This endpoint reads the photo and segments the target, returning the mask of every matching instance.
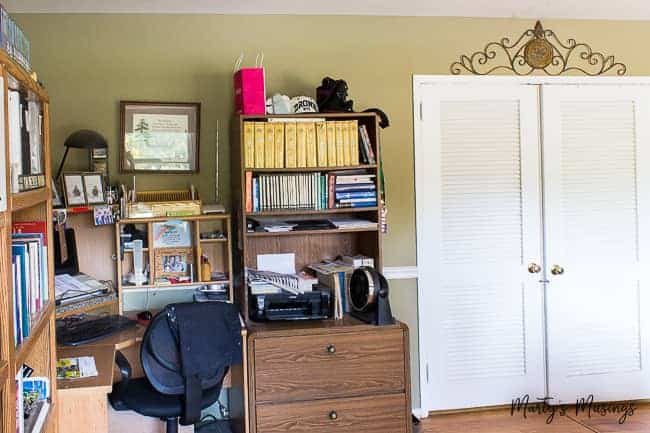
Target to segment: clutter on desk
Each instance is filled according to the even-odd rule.
[[[57,379],[78,379],[98,376],[98,373],[94,357],[90,356],[83,357],[69,358],[58,359],[56,369],[57,375]]]
[[[113,291],[111,284],[97,280],[90,276],[83,274],[74,275],[66,274],[55,275],[55,283],[56,305],[67,305],[72,303],[76,303],[90,299],[94,297],[101,296]]]

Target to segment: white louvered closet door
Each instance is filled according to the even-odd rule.
[[[645,86],[543,86],[542,96],[544,149],[544,174],[548,283],[547,296],[549,376],[549,395],[567,403],[591,394],[600,401],[650,398],[649,320],[650,218],[650,90]],[[553,265],[562,266],[564,273],[551,273]]]
[[[530,263],[541,264],[541,235],[539,182],[538,95],[536,86],[516,85],[500,86],[430,85],[423,93],[421,121],[416,123],[421,144],[416,147],[416,161],[419,283],[422,295],[420,302],[422,370],[426,384],[422,389],[423,403],[428,411],[505,404],[514,397],[529,393],[532,399],[544,395],[543,308],[539,274],[530,274],[527,269]]]

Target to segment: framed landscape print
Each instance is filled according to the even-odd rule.
[[[134,102],[124,101],[120,103],[121,121],[121,148],[120,163],[121,171],[125,173],[147,172],[152,173],[195,173],[199,171],[200,103],[172,103],[150,102]]]

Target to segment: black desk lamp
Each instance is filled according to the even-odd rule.
[[[65,151],[56,175],[55,180],[59,179],[70,148],[85,149],[90,151],[93,149],[107,148],[107,141],[102,135],[97,132],[91,130],[87,130],[79,130],[71,134],[64,142]]]

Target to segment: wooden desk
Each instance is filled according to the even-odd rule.
[[[90,432],[105,433],[109,431],[108,407],[107,394],[111,392],[113,381],[119,378],[114,376],[114,362],[116,350],[124,350],[130,348],[137,348],[146,329],[138,324],[135,328],[115,334],[99,341],[78,347],[57,346],[57,359],[90,356],[94,357],[98,373],[96,377],[76,379],[57,379],[59,410],[59,432],[66,433],[85,433]]]
[[[119,380],[119,372],[114,364],[115,352],[119,350],[123,352],[131,364],[133,372],[132,377],[143,377],[139,356],[139,348],[146,328],[138,324],[135,328],[112,335],[99,341],[78,347],[57,346],[57,359],[85,356],[94,356],[99,376],[90,378],[57,380],[58,394],[59,419],[58,431],[62,433],[107,433],[111,430],[109,426],[109,407],[107,394],[111,392],[113,383]],[[234,366],[224,380],[223,388],[231,388],[231,413],[233,418],[233,431],[242,433],[246,431],[248,411],[246,409],[246,358],[240,366]],[[148,421],[133,427],[135,432],[141,433],[158,432],[161,424],[158,420],[137,416],[139,420]],[[243,342],[242,346],[245,354],[247,331],[243,326],[241,333]]]

